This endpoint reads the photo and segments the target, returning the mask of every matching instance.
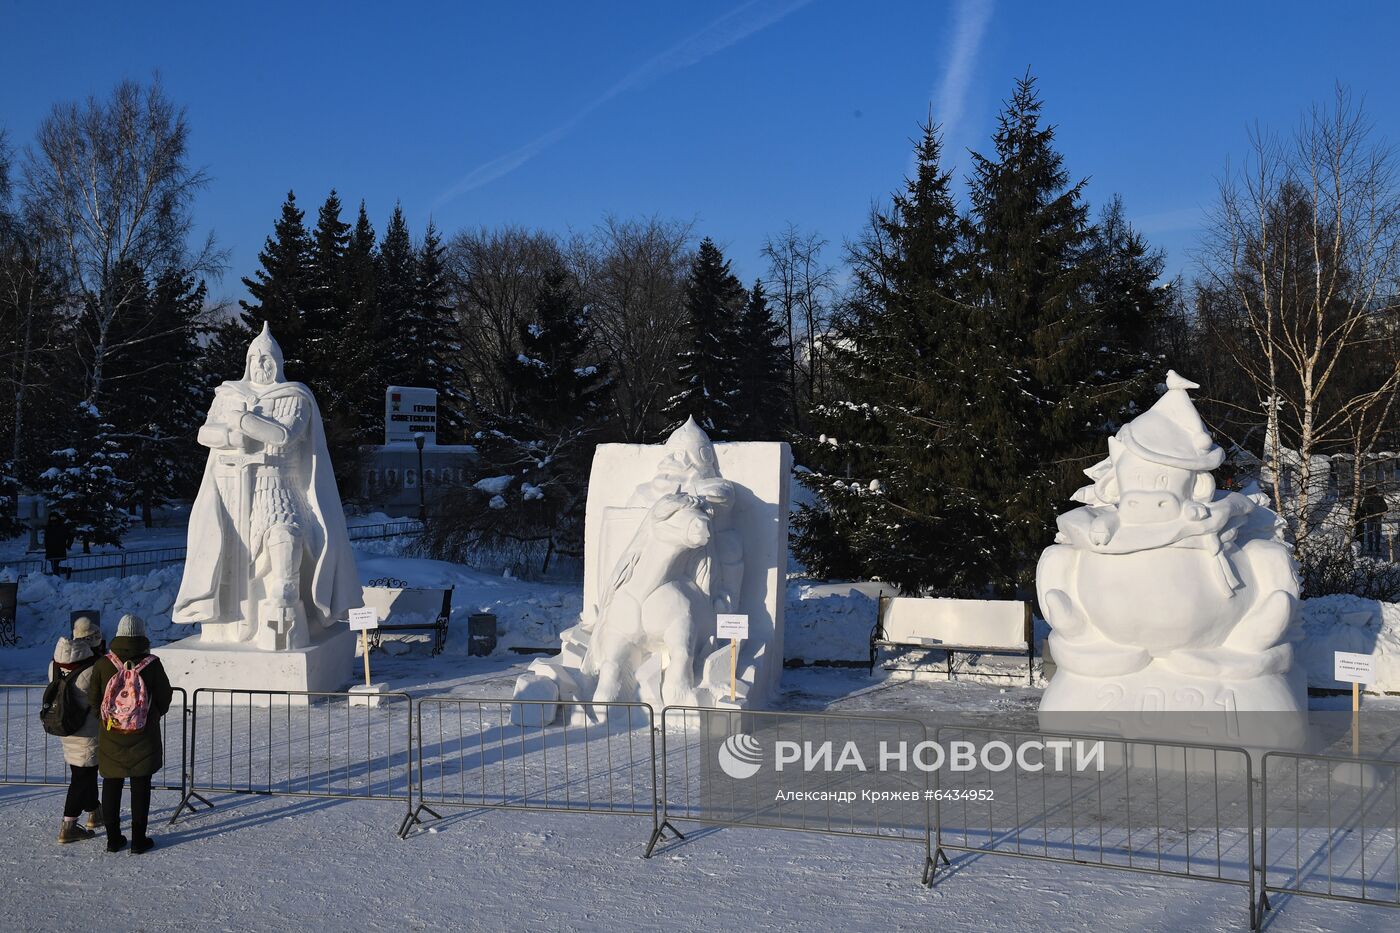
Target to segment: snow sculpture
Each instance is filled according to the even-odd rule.
[[[782,601],[786,556],[787,481],[791,457],[785,443],[714,443],[691,418],[661,446],[600,445],[593,461],[585,526],[585,611],[580,623],[562,633],[560,655],[535,662],[516,684],[516,698],[548,701],[544,707],[516,706],[518,721],[553,721],[556,700],[641,701],[654,705],[727,703],[730,695],[730,644],[715,641],[716,613],[734,612],[749,615],[750,638],[740,646],[735,704],[748,707],[763,702],[779,679],[782,655]]]
[[[1211,472],[1224,460],[1224,452],[1209,436],[1186,390],[1198,386],[1169,371],[1165,395],[1108,441],[1109,457],[1084,472],[1094,481],[1074,495],[1084,506],[1059,516],[1056,542],[1043,553],[1037,569],[1037,594],[1052,631],[1048,643],[1057,669],[1042,699],[1041,712],[1130,713],[1103,717],[1126,731],[1150,732],[1153,719],[1161,712],[1225,712],[1224,727],[1207,726],[1217,738],[1240,739],[1234,714],[1241,711],[1299,712],[1306,709],[1305,686],[1284,636],[1295,613],[1299,593],[1295,563],[1264,496],[1217,491]]]
[[[207,676],[210,663],[231,668],[232,659],[252,652],[301,653],[286,660],[272,686],[282,689],[337,689],[347,678],[354,649],[338,645],[319,653],[335,655],[334,664],[306,656],[329,641],[354,645],[343,622],[349,608],[361,606],[361,590],[316,400],[304,384],[285,381],[281,350],[265,324],[248,349],[244,378],[221,383],[197,439],[209,452],[203,479],[189,519],[187,562],[172,614],[174,623],[201,624],[200,634],[167,649],[166,668],[184,668],[200,686],[225,685]],[[269,686],[266,677],[254,679],[245,665],[238,686]]]

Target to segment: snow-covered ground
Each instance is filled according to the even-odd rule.
[[[405,809],[400,803],[216,795],[216,807],[167,826],[176,794],[157,791],[152,825],[161,845],[141,858],[106,854],[99,840],[60,847],[53,842],[63,795],[54,789],[0,786],[0,831],[9,842],[0,855],[8,930],[146,929],[312,930],[598,930],[943,929],[956,931],[1133,930],[1233,931],[1246,927],[1246,895],[1239,888],[1071,865],[959,854],[931,891],[918,886],[922,850],[916,845],[765,830],[682,825],[687,839],[664,844],[650,861],[641,858],[650,830],[649,816],[456,810],[402,841],[393,832]],[[805,669],[786,672],[781,706],[806,710],[1030,709],[1039,691],[973,683],[893,682],[855,670]],[[380,669],[393,687],[420,695],[508,696],[520,658],[386,658]],[[1385,909],[1276,896],[1271,931],[1375,930],[1390,921]]]
[[[161,847],[139,859],[102,852],[101,840],[60,847],[53,842],[63,794],[51,788],[0,786],[0,832],[10,843],[0,854],[0,880],[6,889],[6,929],[170,929],[191,926],[216,929],[840,929],[939,927],[952,930],[1139,929],[1237,930],[1246,927],[1245,891],[1227,886],[982,855],[960,855],[931,891],[918,886],[922,850],[916,846],[768,830],[683,826],[687,840],[665,844],[651,860],[640,859],[650,828],[650,816],[460,810],[401,841],[394,834],[403,803],[218,795],[216,808],[164,825],[176,803],[174,792],[157,791],[153,826]],[[406,642],[375,658],[375,679],[414,696],[506,698],[529,658],[511,649],[549,649],[582,608],[577,585],[520,581],[456,565],[402,556],[403,541],[356,544],[361,579],[393,576],[426,587],[455,586],[451,636],[442,656]],[[1041,691],[1015,679],[912,682],[855,666],[785,670],[778,707],[795,711],[875,712],[988,711],[1012,717],[1035,710]],[[179,567],[141,577],[64,584],[35,574],[21,581],[20,647],[0,650],[0,682],[38,683],[53,643],[75,609],[101,607],[106,628],[125,610],[145,614],[158,641],[189,634],[168,622]],[[807,662],[864,662],[875,611],[874,593],[794,580],[787,593],[788,658]],[[1334,598],[1308,602],[1298,639],[1316,686],[1331,677],[1308,658],[1328,646],[1400,656],[1398,608]],[[1372,930],[1390,921],[1384,909],[1275,896],[1271,930]],[[497,614],[501,641],[491,658],[467,656],[466,617],[479,610]],[[1400,711],[1400,698],[1376,697],[1367,707]]]

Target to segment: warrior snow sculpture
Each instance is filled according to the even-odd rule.
[[[1217,490],[1211,472],[1224,460],[1224,451],[1212,440],[1186,392],[1198,386],[1169,371],[1166,393],[1149,409],[1109,439],[1109,457],[1085,472],[1094,481],[1074,495],[1084,506],[1059,516],[1056,543],[1043,553],[1037,569],[1037,594],[1052,632],[1048,643],[1057,669],[1042,700],[1041,712],[1118,711],[1149,715],[1173,711],[1297,711],[1307,708],[1299,679],[1292,675],[1292,647],[1285,639],[1299,595],[1295,564],[1264,498]]]
[[[351,608],[361,605],[361,591],[316,401],[305,385],[285,381],[282,352],[266,325],[249,346],[243,378],[221,383],[197,440],[210,450],[203,479],[190,516],[187,563],[173,612],[175,623],[202,623],[200,641],[211,643],[251,642],[256,649],[279,650],[307,647]]]

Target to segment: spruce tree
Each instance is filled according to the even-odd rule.
[[[925,123],[915,151],[917,168],[887,210],[873,213],[869,231],[853,249],[856,288],[827,353],[832,373],[831,396],[813,408],[810,431],[797,438],[803,482],[819,496],[818,505],[801,508],[795,520],[798,536],[793,551],[815,574],[837,577],[877,579],[898,583],[905,592],[960,596],[981,595],[992,571],[989,540],[995,531],[992,512],[976,491],[985,458],[982,440],[972,429],[972,411],[980,404],[972,377],[984,337],[971,327],[965,293],[967,282],[961,223],[950,190],[950,175],[941,168],[941,141],[935,124]]]
[[[462,343],[458,322],[450,300],[451,290],[445,255],[446,248],[435,225],[430,220],[416,254],[414,288],[416,322],[421,334],[418,350],[421,383],[438,389],[438,418],[440,437],[446,430],[457,435],[466,424],[467,377],[459,362]]]
[[[545,572],[556,555],[581,556],[588,476],[609,382],[601,362],[591,362],[592,324],[568,274],[558,269],[547,274],[536,297],[534,321],[522,324],[518,335],[520,353],[503,362],[501,375],[513,391],[516,409],[510,413],[476,410],[474,442],[479,449],[478,481],[472,488],[448,490],[435,506],[427,538],[429,550],[437,556],[466,560],[484,547],[499,554],[504,548],[525,561],[538,561]]]
[[[334,188],[318,211],[317,223],[311,235],[312,248],[304,332],[304,369],[288,377],[304,381],[316,394],[338,479],[343,488],[353,488],[352,481],[358,471],[358,447],[372,438],[374,423],[366,420],[366,397],[377,382],[373,364],[380,351],[359,332],[351,286],[350,263],[351,226],[341,219],[341,202]]]
[[[409,230],[401,206],[397,203],[385,229],[378,260],[378,313],[386,328],[387,337],[382,348],[385,360],[385,376],[388,384],[432,387],[423,381],[419,365],[425,328],[419,317],[416,289],[417,259]]]
[[[131,485],[121,477],[127,456],[113,436],[113,427],[102,418],[96,406],[85,400],[77,405],[69,424],[71,429],[70,446],[53,451],[50,456],[50,466],[40,475],[41,491],[47,500],[49,510],[63,519],[76,538],[82,540],[85,553],[94,545],[109,544],[118,545],[130,522],[123,507],[131,495]]]
[[[333,188],[318,211],[317,223],[311,235],[311,258],[304,321],[307,364],[317,368],[305,376],[308,381],[318,381],[331,373],[338,355],[340,337],[351,322],[348,254],[350,243],[350,226],[341,219],[341,201]]]
[[[980,496],[995,510],[998,532],[990,543],[995,559],[994,583],[1003,591],[1030,581],[1037,555],[1052,538],[1057,508],[1083,480],[1078,473],[1103,454],[1104,434],[1117,425],[1138,386],[1123,377],[1131,367],[1106,340],[1103,309],[1094,303],[1091,286],[1094,265],[1082,181],[1072,184],[1054,143],[1054,128],[1041,123],[1041,103],[1030,74],[1021,79],[999,118],[991,156],[975,155],[970,190],[974,285],[974,329],[984,336],[986,349],[975,372],[979,403],[974,410],[974,433],[981,439],[986,465]]]
[[[384,386],[388,383],[386,357],[390,337],[380,313],[378,298],[378,252],[373,228],[362,200],[356,222],[350,233],[345,258],[345,321],[339,332],[340,353],[360,362],[359,369],[342,373],[341,378],[353,380],[352,399],[356,418],[358,437],[361,443],[374,440],[375,426],[383,420]]]
[[[732,439],[756,441],[776,440],[785,436],[790,421],[789,378],[789,352],[783,323],[774,317],[760,281],[755,281],[748,294],[748,300],[735,328],[734,356],[737,362],[736,385],[733,408],[736,423]]]
[[[730,270],[730,265],[714,242],[707,236],[701,243],[692,263],[686,287],[685,304],[686,316],[682,331],[682,347],[676,366],[678,390],[667,402],[666,413],[672,430],[691,417],[715,440],[731,438],[736,426],[734,406],[737,383],[738,362],[735,358],[736,330],[746,298],[743,286]]]
[[[294,192],[289,191],[274,227],[258,257],[259,267],[252,278],[241,279],[252,300],[240,300],[244,329],[251,335],[256,333],[264,322],[268,323],[282,348],[287,362],[294,371],[300,368],[307,296],[310,285],[311,240],[304,224],[304,212],[297,207]]]

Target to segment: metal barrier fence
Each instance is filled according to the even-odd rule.
[[[1271,910],[1268,894],[1273,892],[1400,908],[1400,762],[1274,751],[1263,755],[1262,817],[1260,822],[1261,908]]]
[[[159,567],[184,563],[188,550],[182,546],[172,547],[128,550],[123,549],[102,553],[72,555],[64,559],[62,572],[68,579],[98,579],[106,577],[124,577],[148,573]],[[422,523],[415,520],[352,526],[347,529],[350,541],[375,540],[406,536],[422,533]],[[33,572],[49,572],[51,563],[47,559],[29,558],[11,562],[0,562],[21,576]]]
[[[539,701],[443,697],[424,698],[417,703],[417,806],[399,829],[401,838],[427,814],[440,820],[439,807],[550,811],[646,816],[654,829],[658,823],[656,752],[653,708],[636,702]]]
[[[972,769],[939,771],[935,791],[935,858],[947,863],[946,850],[1091,866],[1241,886],[1248,890],[1250,927],[1257,930],[1252,765],[1248,752],[1236,747],[984,727],[944,726],[936,730],[937,744],[955,754],[954,742],[967,742],[981,753]]]
[[[0,705],[3,709],[0,734],[4,749],[0,754],[0,784],[66,786],[72,777],[65,762],[60,739],[44,731],[39,716],[46,684],[32,685],[0,685]],[[188,699],[185,690],[174,687],[170,710],[160,723],[162,741],[162,767],[152,778],[152,788],[185,791],[186,739]]]
[[[866,802],[856,809],[840,795],[857,792],[852,777],[839,769],[830,771],[801,767],[779,773],[776,755],[770,771],[763,768],[762,749],[793,742],[800,748],[855,741],[868,748],[883,743],[905,743],[906,749],[928,740],[927,728],[921,721],[896,717],[736,710],[689,706],[667,706],[662,713],[661,815],[645,853],[648,858],[669,832],[682,839],[675,822],[691,822],[746,828],[762,828],[920,844],[924,849],[921,883],[932,882],[931,827],[927,772],[882,775],[882,791],[914,795],[915,801]]]
[[[171,822],[197,803],[212,806],[204,794],[217,793],[402,801],[408,814],[412,814],[412,701],[407,693],[380,693],[373,703],[353,693],[201,688],[194,691],[189,739],[188,786]]]

